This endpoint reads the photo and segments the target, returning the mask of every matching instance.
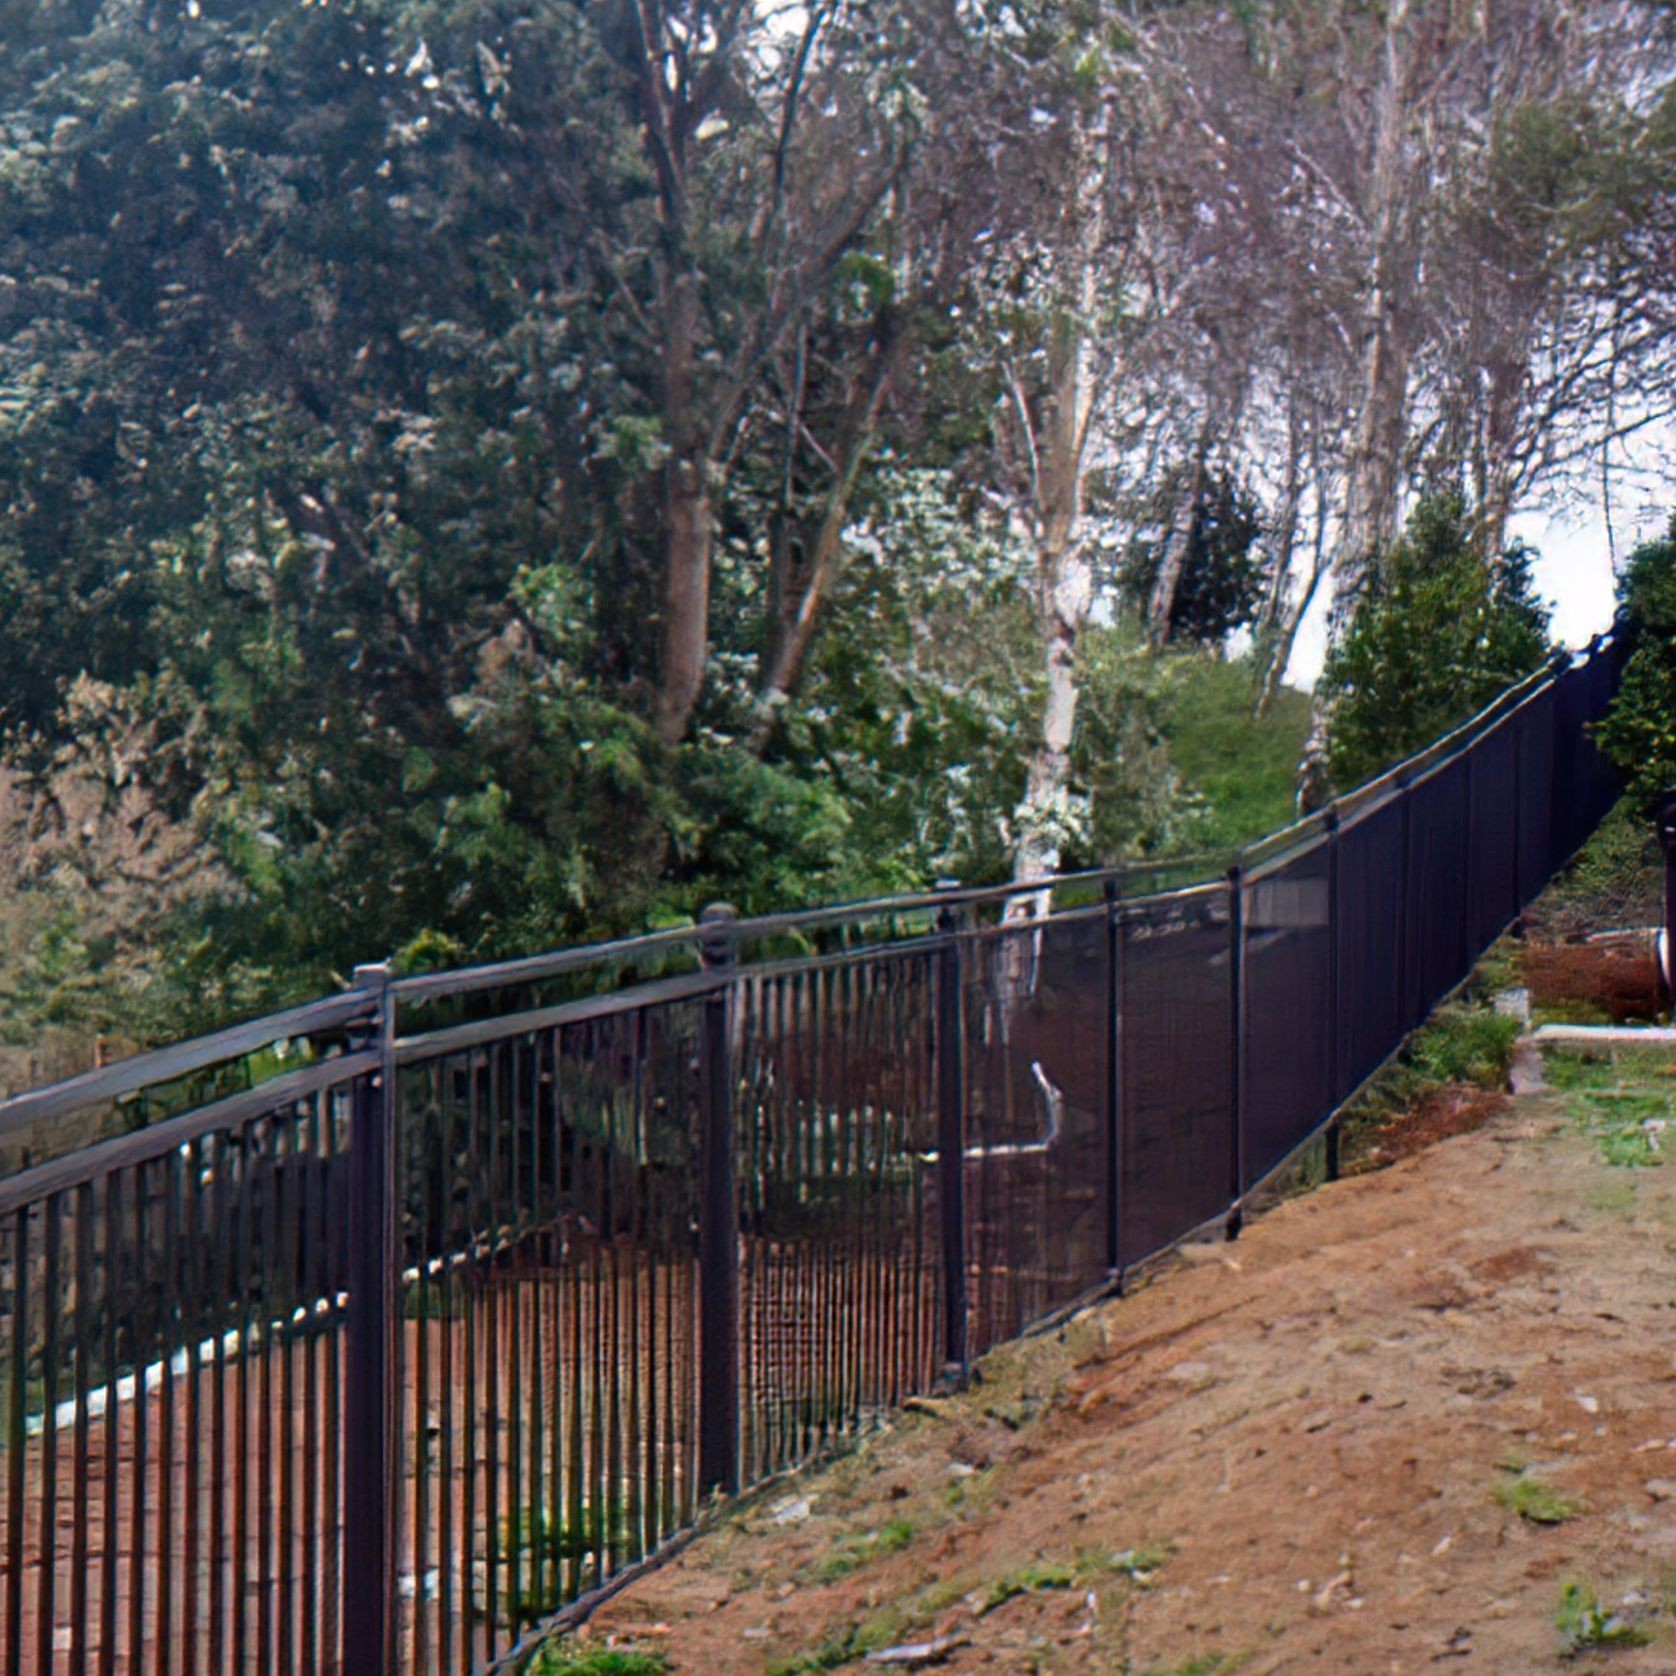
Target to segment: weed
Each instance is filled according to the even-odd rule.
[[[1593,1589],[1578,1580],[1565,1583],[1555,1622],[1565,1640],[1567,1654],[1574,1654],[1589,1650],[1644,1646],[1652,1639],[1646,1629],[1602,1608]]]
[[[847,1539],[843,1545],[817,1562],[810,1574],[816,1582],[833,1581],[850,1574],[877,1558],[900,1551],[912,1540],[916,1528],[910,1520],[896,1519],[861,1537]]]
[[[1549,1486],[1522,1473],[1510,1482],[1496,1487],[1494,1496],[1499,1505],[1530,1523],[1542,1525],[1557,1525],[1565,1522],[1581,1511],[1578,1504],[1563,1497]]]
[[[662,1676],[669,1670],[667,1656],[662,1652],[612,1648],[576,1649],[555,1642],[538,1652],[529,1668],[528,1676]]]

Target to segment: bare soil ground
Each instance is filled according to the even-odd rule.
[[[944,1640],[939,1671],[1097,1673],[1539,1671],[1676,1672],[1676,1168],[1612,1168],[1553,1092],[1477,1107],[1478,1129],[1280,1205],[1250,1224],[1237,1244],[1190,1248],[1130,1297],[1097,1307],[1058,1333],[996,1352],[972,1391],[896,1416],[846,1459],[768,1490],[595,1614],[584,1641],[664,1649],[674,1672],[711,1676],[840,1668],[889,1645]],[[1581,1584],[1600,1605],[1591,1619],[1573,1591],[1573,1646],[1556,1624],[1567,1584]],[[1607,1646],[1621,1617],[1647,1644]]]

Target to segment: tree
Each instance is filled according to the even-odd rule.
[[[1595,736],[1600,749],[1624,774],[1631,795],[1645,808],[1676,783],[1676,521],[1674,517],[1664,537],[1638,547],[1629,558],[1619,586],[1620,601],[1635,630],[1635,648],[1624,671],[1620,690]]]
[[[1377,558],[1371,580],[1340,643],[1331,653],[1322,679],[1331,694],[1334,723],[1330,757],[1334,785],[1347,790],[1418,750],[1467,719],[1507,687],[1539,666],[1548,652],[1546,611],[1533,591],[1530,551],[1516,543],[1486,562],[1477,549],[1468,508],[1459,496],[1448,495],[1418,502],[1401,538]]]

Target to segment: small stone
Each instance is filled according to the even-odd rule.
[[[1655,1501],[1660,1502],[1676,1499],[1676,1479],[1650,1479],[1644,1485],[1644,1489]]]

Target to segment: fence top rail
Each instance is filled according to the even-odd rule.
[[[1141,860],[1119,866],[1052,875],[985,886],[952,886],[931,890],[735,919],[726,923],[726,934],[736,945],[786,935],[799,935],[896,916],[932,913],[942,909],[1002,905],[1019,898],[1078,889],[1098,889],[1110,881],[1120,884],[1153,875],[1220,866],[1222,857],[1211,854]],[[721,928],[694,923],[634,937],[593,943],[498,963],[418,975],[397,980],[391,989],[400,1002],[417,1002],[459,997],[491,989],[531,985],[596,966],[694,947]]]
[[[233,1128],[379,1070],[381,1059],[376,1051],[361,1051],[325,1060],[136,1131],[104,1140],[0,1180],[0,1217],[95,1180],[118,1169],[147,1162],[214,1131]]]
[[[128,1094],[178,1081],[198,1071],[247,1056],[282,1041],[334,1033],[377,1016],[377,998],[367,991],[353,989],[287,1010],[237,1024],[220,1031],[144,1053],[0,1101],[0,1140],[36,1124],[112,1102]]]

